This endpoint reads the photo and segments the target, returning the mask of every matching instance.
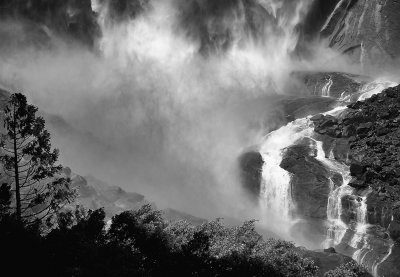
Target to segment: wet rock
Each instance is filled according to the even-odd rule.
[[[350,137],[356,135],[356,127],[352,124],[349,125],[344,127],[343,130],[342,135],[343,133],[343,137]]]
[[[360,205],[358,201],[357,197],[350,195],[346,195],[341,198],[342,208],[342,213],[340,217],[343,222],[347,224],[349,224],[353,223],[357,221],[357,209]]]
[[[395,241],[399,241],[400,243],[400,222],[393,220],[390,224],[388,228],[389,236],[390,234],[391,239]]]
[[[378,276],[387,276],[391,277],[391,276],[395,277],[400,276],[400,262],[399,264],[400,258],[400,246],[398,245],[394,245],[391,251],[391,253],[383,263],[378,266],[377,272]]]
[[[327,253],[337,253],[335,249],[332,247],[331,247],[327,249],[324,249],[324,252]]]
[[[373,125],[371,122],[367,122],[369,123],[364,123],[360,124],[358,128],[356,130],[357,135],[365,134],[369,132],[371,129]]]
[[[330,182],[328,178],[330,173],[321,162],[316,159],[310,148],[312,141],[308,139],[306,139],[290,147],[285,150],[282,161],[280,166],[294,175],[291,182],[292,192],[292,197],[297,208],[296,212],[299,216],[303,216],[312,218],[325,219],[328,200],[328,196],[330,191]]]
[[[331,178],[335,186],[335,187],[339,187],[343,185],[343,177],[342,175],[338,173],[334,173],[334,174]]]
[[[356,94],[367,80],[367,77],[351,74],[340,72],[297,72],[293,74],[305,84],[306,88],[311,95],[322,95],[323,92],[327,93],[329,97],[343,100],[348,99],[352,97],[352,95]],[[329,82],[330,83],[330,87],[329,91],[324,90]]]
[[[262,169],[264,162],[260,153],[255,151],[251,151],[243,154],[239,157],[239,161],[241,173],[242,181],[243,185],[252,197],[257,198],[259,197],[261,188]]]
[[[351,176],[361,177],[364,174],[365,170],[365,166],[360,163],[354,161],[354,162],[351,163],[350,168],[350,172]]]
[[[356,179],[358,178],[353,178],[349,183],[348,185],[354,188],[359,189],[363,189],[368,187],[368,185],[364,180]]]
[[[337,119],[334,117],[330,115],[326,115],[328,116],[325,116],[319,125],[320,128],[323,128],[330,127],[336,124],[337,123]]]
[[[314,116],[309,119],[314,122],[323,120],[325,116],[322,114],[318,114]]]

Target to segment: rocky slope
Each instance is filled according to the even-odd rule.
[[[75,201],[71,206],[79,205],[87,209],[95,210],[102,208],[104,209],[108,218],[127,210],[136,210],[146,204],[150,204],[155,208],[157,208],[155,204],[148,201],[143,195],[132,192],[128,192],[117,186],[112,186],[92,176],[83,177],[74,173],[68,168],[64,168],[64,173],[66,177],[71,178],[72,184],[72,188],[77,192],[77,197]],[[162,211],[165,219],[171,221],[185,220],[193,224],[198,225],[204,223],[205,220],[177,210],[167,208]]]
[[[372,251],[376,250],[378,254],[374,253],[375,257],[364,253],[364,262],[370,265],[373,264],[373,259],[378,255],[384,256],[390,254],[376,270],[380,276],[397,276],[400,272],[400,268],[394,260],[399,259],[400,235],[400,165],[398,161],[400,156],[400,86],[393,88],[389,88],[382,93],[371,97],[364,102],[357,102],[349,105],[347,109],[337,117],[318,115],[311,119],[315,122],[315,131],[325,137],[329,137],[330,144],[336,159],[349,164],[352,178],[348,185],[357,190],[360,197],[366,194],[367,214],[367,222],[370,226],[368,232],[373,237],[369,238]],[[341,218],[345,223],[350,224],[356,220],[357,199],[345,199],[341,200],[345,208]],[[384,244],[393,244],[389,254],[385,248]],[[348,246],[342,245],[344,251],[348,251]]]
[[[330,76],[332,80],[329,91],[330,97],[308,97],[293,99],[286,99],[282,101],[287,121],[309,116],[305,122],[312,128],[311,133],[305,136],[283,150],[280,167],[291,173],[290,190],[294,207],[290,213],[299,220],[292,226],[292,235],[299,241],[312,241],[319,245],[327,242],[327,235],[332,234],[338,242],[334,244],[337,251],[353,258],[362,263],[376,276],[397,276],[400,271],[395,261],[399,259],[399,214],[400,206],[399,165],[398,160],[400,156],[400,87],[390,88],[380,94],[372,95],[381,91],[381,86],[374,82],[366,84],[368,78],[334,73],[319,73],[307,75],[303,73],[299,75],[309,89],[308,94],[313,94],[312,88],[318,87],[315,94],[320,95],[329,79],[323,76]],[[260,163],[263,157],[255,151],[242,155],[241,163],[244,179],[244,185],[251,194],[260,192],[262,184],[260,180],[264,163]],[[343,106],[344,101],[351,102],[358,98],[363,99],[373,95],[364,102],[354,102],[342,111],[338,110],[334,115],[320,114],[313,116],[309,105],[313,103],[319,108],[319,112],[325,112],[332,109],[335,104]],[[330,227],[328,216],[339,217],[332,222],[340,221],[342,225]],[[329,105],[323,103],[324,99],[332,101]],[[342,94],[344,88],[348,88],[346,96]],[[337,195],[331,193],[338,190]]]

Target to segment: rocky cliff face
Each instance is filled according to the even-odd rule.
[[[337,117],[321,116],[314,117],[315,125],[315,131],[334,140],[347,141],[348,147],[336,151],[343,154],[337,158],[349,164],[352,178],[348,185],[355,189],[357,197],[341,199],[344,210],[342,220],[347,224],[357,221],[357,208],[362,198],[365,194],[367,207],[366,222],[371,225],[367,230],[369,249],[361,252],[363,262],[373,268],[376,257],[383,257],[383,262],[375,267],[375,273],[381,276],[397,276],[400,272],[399,264],[392,262],[398,258],[400,239],[400,165],[398,161],[400,156],[400,87],[390,88],[380,94],[375,95],[363,102],[357,102],[348,106],[348,109]],[[346,239],[342,240],[342,251],[348,253],[351,242],[351,234],[347,234],[350,238],[346,245]],[[389,248],[389,253],[387,248],[388,244],[393,244]]]
[[[92,11],[91,0],[2,0],[0,3],[0,16],[2,21],[7,21],[14,20],[25,24],[21,24],[25,30],[23,34],[20,34],[20,39],[27,37],[25,42],[38,43],[46,43],[53,34],[63,37],[88,46],[93,47],[97,38],[100,34],[100,31],[95,13]]]
[[[343,0],[339,1],[327,1],[330,2],[337,2],[335,7],[332,12],[327,18],[321,29],[322,37],[327,38],[330,47],[347,54],[356,62],[360,63],[367,68],[373,65],[375,69],[378,64],[386,67],[392,64],[393,60],[400,57],[400,50],[398,46],[400,42],[400,3],[397,1],[383,0],[385,1],[357,0]]]
[[[306,48],[309,42],[321,38],[327,40],[329,46],[342,53],[346,53],[354,62],[359,63],[367,68],[371,65],[377,66],[377,64],[387,67],[400,56],[400,51],[397,46],[400,41],[400,3],[396,1],[360,0],[315,0],[296,28],[301,35],[298,49]],[[258,43],[270,37],[285,35],[289,30],[278,21],[279,18],[296,18],[298,10],[297,1],[281,1],[282,8],[276,12],[285,14],[276,16],[273,7],[256,0],[246,1],[237,0],[221,1],[199,0],[181,1],[177,0],[173,2],[179,12],[177,28],[200,44],[200,52],[205,53],[220,51],[249,38]],[[100,34],[100,27],[97,21],[97,15],[92,9],[91,0],[78,1],[74,0],[31,0],[27,1],[15,0],[10,1],[2,0],[0,4],[0,14],[3,19],[14,19],[29,21],[29,32],[37,28],[42,31],[34,30],[45,37],[50,31],[93,47]],[[117,23],[134,18],[143,12],[152,9],[151,2],[147,0],[99,0],[95,2],[107,9],[107,18],[110,23]]]

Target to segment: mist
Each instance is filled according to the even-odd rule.
[[[92,5],[97,14],[102,36],[97,42],[98,51],[91,50],[50,33],[53,47],[39,47],[34,43],[15,48],[11,40],[0,56],[0,83],[4,88],[23,92],[47,116],[54,146],[61,150],[60,162],[80,175],[92,175],[113,185],[118,185],[129,191],[141,193],[161,208],[172,207],[205,218],[225,217],[267,220],[264,212],[257,210],[245,195],[239,176],[238,158],[243,151],[259,144],[263,137],[276,124],[274,116],[281,113],[275,101],[282,95],[303,93],[299,84],[291,76],[292,71],[322,68],[326,69],[343,67],[345,63],[322,43],[311,45],[314,53],[313,58],[305,60],[294,54],[298,41],[298,25],[305,16],[311,1],[252,1],[265,8],[260,16],[265,20],[252,20],[257,23],[249,26],[246,8],[240,0],[222,10],[202,17],[200,23],[187,14],[195,13],[194,1],[154,0],[139,15],[118,20],[113,18],[107,1],[93,1]],[[0,22],[0,29],[7,33],[15,33],[32,41],[31,35],[25,33],[18,22]],[[212,1],[202,1],[199,8],[207,10]],[[215,39],[204,38],[203,30],[216,35]]]

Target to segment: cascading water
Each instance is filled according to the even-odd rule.
[[[264,211],[268,211],[268,215],[276,220],[279,231],[285,230],[287,234],[293,221],[291,217],[291,212],[294,206],[291,195],[290,181],[291,177],[289,173],[280,167],[282,159],[283,150],[293,144],[297,140],[303,137],[311,135],[312,131],[310,120],[303,118],[290,123],[287,125],[267,135],[260,151],[264,161],[262,176],[261,205]]]
[[[291,175],[280,167],[284,149],[296,143],[299,139],[308,138],[315,141],[316,159],[320,161],[329,171],[337,173],[341,175],[343,179],[343,184],[337,188],[331,178],[330,180],[330,187],[331,191],[328,198],[327,215],[328,226],[324,247],[336,247],[341,243],[347,231],[351,230],[353,234],[348,244],[356,250],[353,254],[353,258],[362,265],[363,259],[370,250],[367,238],[368,223],[367,220],[367,206],[366,202],[369,191],[359,192],[348,185],[351,179],[349,167],[345,164],[336,161],[331,153],[326,157],[322,142],[314,138],[314,134],[313,125],[308,117],[297,120],[273,132],[266,136],[260,151],[264,160],[261,202],[263,208],[268,209],[281,216],[288,225],[286,228],[288,231],[296,220],[290,214],[296,206],[291,197]],[[365,100],[375,94],[379,93],[386,88],[397,85],[396,83],[379,80],[365,85],[359,93],[359,101]],[[344,211],[342,199],[347,197],[353,199],[356,218],[352,224],[346,224],[342,218]],[[325,113],[331,115],[335,115],[347,107],[342,106]],[[323,88],[325,94],[332,85],[331,80]],[[388,256],[385,256],[383,260],[376,263],[374,270],[380,265]]]
[[[333,82],[332,78],[329,78],[328,82],[326,83],[322,89],[322,96],[325,97],[329,97],[330,95],[330,91],[332,84],[333,86]]]

